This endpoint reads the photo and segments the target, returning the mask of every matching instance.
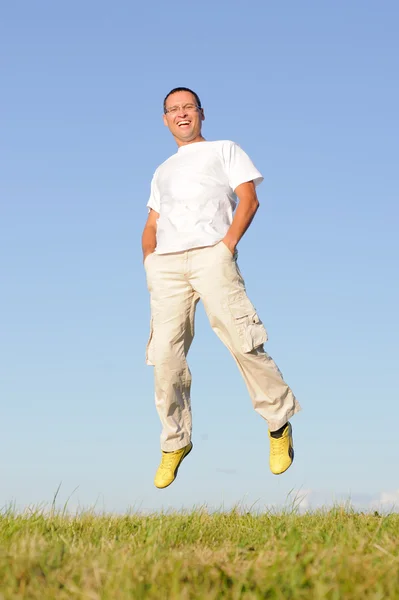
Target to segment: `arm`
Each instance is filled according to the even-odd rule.
[[[233,254],[238,243],[248,228],[259,206],[259,204],[254,183],[250,181],[241,184],[234,190],[239,200],[239,203],[237,208],[231,225],[226,235],[222,240],[232,253]]]
[[[143,262],[149,254],[153,253],[156,247],[156,240],[157,220],[159,217],[159,213],[151,209],[149,213],[148,218],[143,231],[142,238]]]

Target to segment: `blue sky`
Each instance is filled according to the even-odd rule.
[[[9,3],[3,9],[0,35],[3,60],[0,228],[0,394],[2,411],[0,445],[2,460],[0,505],[50,503],[60,482],[59,503],[69,500],[70,508],[94,506],[111,511],[177,509],[203,505],[213,507],[282,505],[299,489],[320,504],[349,496],[360,505],[399,501],[397,470],[399,450],[395,432],[399,409],[397,385],[399,284],[398,277],[399,46],[397,32],[399,13],[397,2],[260,2],[145,3],[92,1],[60,3],[38,0],[33,3]],[[295,465],[281,478],[269,473],[267,426],[253,410],[244,385],[231,357],[210,329],[201,306],[197,311],[196,338],[189,356],[193,378],[194,449],[172,487],[159,492],[152,484],[159,457],[159,424],[153,401],[153,371],[143,363],[149,318],[149,303],[142,266],[140,241],[151,177],[157,165],[175,152],[174,142],[161,120],[163,96],[176,85],[192,86],[200,95],[206,115],[203,133],[207,139],[233,139],[246,150],[266,178],[258,189],[261,208],[239,247],[239,262],[250,295],[270,334],[267,346],[304,408],[292,421],[296,451]]]

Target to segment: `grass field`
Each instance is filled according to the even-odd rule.
[[[351,600],[399,598],[399,515],[360,514],[347,509],[336,509],[299,515],[294,511],[285,514],[265,513],[258,515],[237,511],[209,514],[204,510],[189,513],[120,516],[83,514],[73,517],[60,514],[37,512],[18,514],[6,510],[0,518],[0,600],[23,599],[42,600],[85,599],[89,600],[148,599],[160,600],[167,599],[302,599],[321,598]]]

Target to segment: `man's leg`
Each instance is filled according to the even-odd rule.
[[[183,448],[190,444],[192,427],[190,394],[191,376],[186,357],[194,335],[194,319],[195,307],[199,299],[184,275],[185,252],[166,255],[150,255],[145,262],[148,286],[151,298],[151,331],[149,344],[147,348],[147,364],[154,364],[156,408],[162,425],[161,442],[161,451],[169,453]]]
[[[245,381],[255,410],[267,421],[270,432],[276,432],[285,426],[290,418],[300,410],[300,406],[272,358],[264,350],[263,345],[267,340],[267,333],[254,307],[247,296],[243,279],[234,259],[227,247],[221,242],[215,246],[192,251],[190,277],[190,281],[202,300],[212,328],[231,352]],[[281,468],[270,465],[274,473]],[[281,432],[285,439],[290,430]],[[271,445],[281,442],[273,442],[277,438],[271,438]]]

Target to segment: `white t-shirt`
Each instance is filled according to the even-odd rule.
[[[234,191],[240,184],[250,181],[257,185],[263,181],[263,177],[243,150],[233,141],[205,141],[192,143],[179,147],[178,151],[158,167],[154,174],[151,184],[151,194],[147,206],[160,214],[157,224],[157,244],[155,252],[161,254],[176,252],[198,247],[214,245],[224,238],[233,220],[233,214],[237,204],[237,197]]]

